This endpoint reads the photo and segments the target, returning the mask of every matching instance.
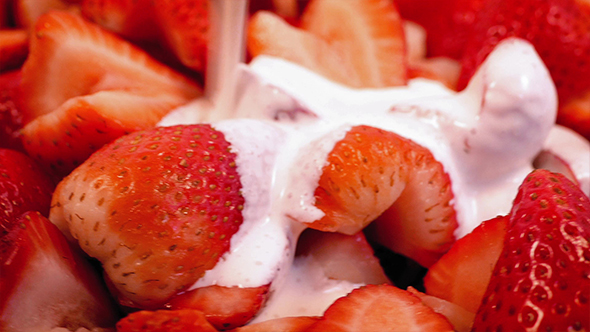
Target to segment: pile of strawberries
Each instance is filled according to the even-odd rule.
[[[153,128],[171,110],[201,96],[208,42],[208,3],[204,0],[0,0],[0,295],[0,331],[48,331],[56,327],[135,331],[453,331],[483,330],[590,331],[590,201],[577,186],[563,176],[543,170],[534,171],[523,182],[509,214],[483,222],[472,233],[456,241],[453,233],[457,226],[449,177],[428,150],[398,135],[366,126],[354,127],[330,154],[315,194],[316,204],[327,216],[312,223],[299,240],[297,256],[314,256],[329,278],[367,284],[333,303],[321,317],[288,317],[245,326],[264,306],[271,284],[248,288],[213,286],[187,290],[229,250],[230,240],[242,225],[244,204],[235,156],[223,134],[207,124]],[[252,1],[247,33],[249,56],[265,54],[286,58],[340,83],[359,88],[399,87],[415,76],[436,79],[455,89],[462,89],[489,52],[502,39],[515,36],[530,40],[547,66],[559,91],[559,121],[590,139],[590,4],[583,0],[449,0],[308,0]],[[421,290],[395,288],[382,270],[367,237],[429,269]],[[415,21],[427,32],[426,47],[410,33],[404,20]],[[350,270],[362,265],[360,274]]]

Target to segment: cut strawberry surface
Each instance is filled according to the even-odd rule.
[[[229,144],[221,133],[206,125],[195,125],[160,128],[134,133],[118,139],[94,154],[59,184],[55,194],[50,217],[65,233],[75,238],[88,254],[100,260],[108,276],[119,292],[139,307],[154,308],[161,306],[174,295],[185,290],[216,264],[221,255],[229,249],[230,240],[241,224],[244,200],[240,192],[241,186],[235,163],[235,155],[229,151]]]
[[[548,331],[586,331],[590,329],[589,313],[590,309],[590,201],[577,186],[562,175],[543,170],[534,170],[524,181],[519,190],[509,217],[509,227],[505,237],[501,254],[494,268],[492,276],[475,319],[473,330],[523,330]]]
[[[565,126],[571,128],[590,141],[590,86],[587,91],[580,96],[572,98],[568,101],[562,104],[559,110],[557,121]]]
[[[81,3],[81,12],[84,17],[111,31],[123,36],[132,40],[143,40],[157,38],[159,33],[157,24],[153,24],[155,17],[153,2],[149,0],[83,0]]]
[[[277,331],[300,332],[304,332],[314,323],[320,318],[316,317],[311,317],[299,316],[297,317],[286,317],[282,318],[274,319],[237,328],[231,331],[234,332],[262,332]]]
[[[96,273],[80,255],[70,247],[62,233],[46,219],[37,213],[29,212],[16,221],[6,234],[2,234],[0,242],[0,261],[2,269],[0,280],[0,292],[2,296],[0,302],[0,329],[7,332],[18,331],[46,331],[56,327],[63,327],[73,330],[82,327],[90,328],[97,327],[112,327],[117,319],[117,312],[102,283]]]
[[[195,309],[203,312],[207,320],[216,328],[221,330],[225,330],[238,327],[246,324],[257,314],[264,304],[268,296],[270,285],[265,285],[257,287],[226,287],[215,285],[189,291],[173,298],[165,307],[175,310],[184,309]]]
[[[346,234],[355,234],[385,212],[379,219],[372,223],[369,234],[374,240],[396,252],[406,255],[425,266],[429,266],[448,249],[454,241],[453,233],[457,226],[454,209],[450,203],[453,197],[448,176],[440,163],[435,160],[430,151],[396,134],[368,126],[359,126],[351,129],[343,140],[339,141],[329,155],[317,188],[315,193],[316,205],[326,215],[309,226],[324,231],[336,231]]]
[[[0,72],[7,70],[19,68],[24,62],[28,53],[28,35],[25,29],[2,29],[0,32]]]
[[[491,277],[493,269],[503,247],[503,242],[508,226],[508,217],[500,216],[482,223],[470,233],[456,242],[447,253],[431,266],[423,281],[427,294],[432,295],[456,304],[471,312],[475,313],[480,305],[486,288]]]
[[[21,72],[17,70],[0,74],[0,148],[7,148],[20,151],[24,151],[21,139],[21,134],[20,130],[23,125],[23,114],[17,106],[15,101],[17,90],[21,80]]]
[[[76,5],[69,3],[75,1],[61,0],[12,0],[15,14],[15,20],[18,26],[26,28],[30,28],[34,26],[38,18],[44,14],[52,10],[69,10],[75,13],[78,9]]]
[[[7,149],[0,149],[0,226],[6,230],[14,223],[17,218],[27,211],[37,211],[46,216],[48,215],[52,194],[55,186],[53,182],[45,172],[30,158],[22,153]]]
[[[349,1],[333,0],[314,0],[309,3],[304,12],[301,19],[301,28],[344,50],[347,60],[353,67],[359,76],[362,87],[380,87],[405,85],[407,81],[407,73],[405,55],[405,39],[401,19],[393,2],[389,0],[353,0]]]
[[[455,304],[433,296],[422,293],[410,286],[407,290],[411,293],[419,298],[427,306],[431,308],[436,312],[441,314],[446,317],[453,326],[456,332],[466,332],[471,331],[471,327],[475,316],[475,313],[469,311]]]
[[[452,325],[442,316],[423,304],[419,298],[404,290],[388,285],[369,285],[353,291],[348,295],[335,301],[326,311],[321,319],[310,327],[307,331],[402,331],[406,332],[413,331],[453,331]]]
[[[217,330],[207,322],[203,313],[197,310],[184,309],[186,310],[171,310],[143,311],[135,312],[124,318],[117,323],[117,331],[120,332],[198,332],[217,332]]]

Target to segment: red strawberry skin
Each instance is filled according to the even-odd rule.
[[[492,276],[477,314],[473,327],[475,331],[521,330],[548,331],[588,331],[590,327],[590,201],[575,185],[562,175],[544,170],[535,170],[527,177],[520,188],[509,216],[509,227],[500,257],[494,268]]]
[[[17,106],[15,101],[17,88],[20,85],[21,75],[20,69],[15,71],[5,72],[0,75],[0,148],[8,148],[21,151],[24,151],[21,140],[20,130],[23,125],[23,114]]]
[[[22,153],[12,150],[0,148],[0,223],[2,226],[14,223],[14,219],[18,218],[22,214],[30,210],[37,211],[47,216],[49,212],[50,203],[53,191],[55,185],[49,176],[30,158]]]
[[[141,311],[133,313],[118,322],[117,327],[117,332],[190,332],[194,331],[205,332],[215,332],[217,331],[206,319],[204,314],[198,310],[186,309],[181,310],[175,310]]]

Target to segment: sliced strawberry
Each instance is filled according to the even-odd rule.
[[[18,26],[26,28],[33,27],[39,17],[51,10],[69,10],[75,13],[79,8],[75,5],[69,3],[72,1],[62,0],[13,0],[14,2],[15,19]]]
[[[19,68],[24,62],[28,53],[28,35],[26,30],[20,29],[2,29],[0,32],[0,72],[7,70]]]
[[[83,0],[81,4],[81,12],[83,16],[90,20],[107,29],[132,40],[143,40],[156,38],[159,33],[158,25],[153,23],[156,20],[155,15],[153,1],[147,0]]]
[[[159,128],[134,133],[116,140],[94,154],[59,184],[54,195],[50,219],[66,233],[74,237],[88,254],[100,260],[108,276],[121,294],[143,308],[159,307],[175,294],[187,289],[207,271],[215,266],[218,260],[229,248],[231,237],[241,226],[244,200],[240,192],[241,187],[233,153],[229,152],[229,144],[222,133],[207,125],[194,125]]]
[[[184,309],[186,310],[177,310],[141,311],[133,313],[119,321],[117,324],[117,332],[190,332],[194,331],[205,332],[217,332],[217,330],[207,322],[203,313],[197,310]]]
[[[424,266],[429,266],[445,252],[454,241],[453,233],[457,226],[454,209],[451,205],[453,194],[450,187],[450,179],[439,162],[435,160],[430,151],[396,134],[368,126],[359,126],[351,129],[343,140],[339,141],[329,155],[317,188],[315,193],[316,205],[326,215],[309,226],[324,231],[336,231],[346,234],[356,233],[384,213],[380,218],[371,224],[369,235],[378,242],[394,251],[408,256]]]
[[[195,309],[203,312],[207,320],[216,328],[221,330],[225,330],[238,327],[246,324],[260,311],[267,298],[270,285],[266,285],[258,287],[226,287],[214,285],[200,288],[181,294],[173,298],[165,307],[175,310],[182,309]]]
[[[428,58],[410,62],[408,66],[408,72],[409,78],[415,78],[420,77],[438,81],[444,84],[448,89],[456,90],[459,77],[461,71],[461,67],[458,61],[445,57],[437,57],[435,58]]]
[[[321,319],[310,327],[307,331],[311,332],[316,331],[422,331],[453,331],[452,325],[442,316],[423,304],[419,298],[404,290],[388,285],[369,285],[353,291],[348,295],[337,300],[328,308]]]
[[[406,59],[404,33],[400,16],[392,0],[351,0],[347,1],[335,0],[313,0],[307,6],[301,18],[301,27],[315,35],[325,40],[332,45],[337,45],[344,50],[348,60],[359,76],[362,87],[380,87],[405,85],[407,81]]]
[[[588,197],[574,184],[562,175],[544,170],[534,170],[524,181],[519,189],[509,216],[509,227],[504,239],[502,252],[494,268],[492,276],[475,319],[473,330],[497,330],[576,331],[590,330],[589,312],[590,308],[590,202]]]
[[[574,97],[560,106],[558,113],[558,117],[557,121],[565,126],[571,128],[590,141],[590,85],[587,91],[578,97]]]
[[[173,108],[183,103],[185,99],[173,95],[155,96],[144,96],[120,90],[102,91],[89,95],[71,98],[54,111],[38,117],[27,125],[22,131],[22,135],[24,146],[28,153],[41,163],[56,174],[65,175],[79,165],[94,152],[105,144],[133,131],[147,129],[155,126],[159,120]]]
[[[234,329],[232,332],[262,332],[277,331],[300,332],[305,332],[313,324],[318,321],[319,317],[311,317],[300,316],[296,317],[287,317],[274,319],[245,326]]]
[[[0,148],[7,148],[20,151],[24,151],[22,143],[20,130],[23,125],[23,116],[21,111],[17,108],[15,100],[16,96],[16,92],[21,80],[21,72],[17,70],[0,74]]]
[[[480,304],[487,286],[491,277],[493,268],[502,250],[504,237],[508,226],[508,218],[503,216],[483,222],[469,234],[458,240],[445,255],[441,257],[439,261],[432,265],[424,279],[424,285],[426,293],[458,305],[475,314]]]
[[[293,27],[277,15],[264,11],[260,11],[250,18],[247,34],[247,46],[251,56],[266,55],[277,56],[298,64],[309,69],[334,81],[354,87],[360,87],[361,83],[359,75],[347,59],[344,50],[337,46],[331,45],[325,40],[303,30]]]
[[[16,151],[0,148],[0,225],[6,227],[14,222],[14,220],[27,211],[37,211],[46,216],[48,215],[54,184],[47,174],[30,158],[22,153]]]
[[[320,232],[312,229],[308,229],[301,234],[298,242],[296,255],[310,257],[321,266],[326,277],[330,279],[339,280],[345,280],[359,284],[377,284],[390,283],[372,249],[362,232],[352,235],[348,235],[337,233]]]
[[[208,15],[208,0],[161,0],[154,2],[155,12],[160,24],[166,40],[182,63],[188,67],[200,71],[204,71],[206,64],[209,22]]]
[[[0,328],[5,332],[19,331],[47,331],[56,327],[63,327],[73,330],[82,327],[88,328],[99,327],[113,327],[118,317],[112,302],[96,273],[80,255],[70,247],[62,233],[44,217],[37,213],[30,212],[23,215],[0,239],[0,260],[2,271],[0,278]]]
[[[439,298],[419,292],[412,287],[408,287],[408,291],[422,300],[422,303],[431,308],[436,312],[441,314],[446,317],[453,326],[456,332],[470,332],[475,317],[475,313],[467,311],[467,310],[455,304]]]

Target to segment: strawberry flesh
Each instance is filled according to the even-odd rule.
[[[21,151],[25,151],[21,141],[21,135],[20,130],[23,125],[23,117],[22,113],[17,106],[15,100],[17,87],[19,86],[21,78],[21,72],[18,70],[0,74],[0,148],[7,148]]]

